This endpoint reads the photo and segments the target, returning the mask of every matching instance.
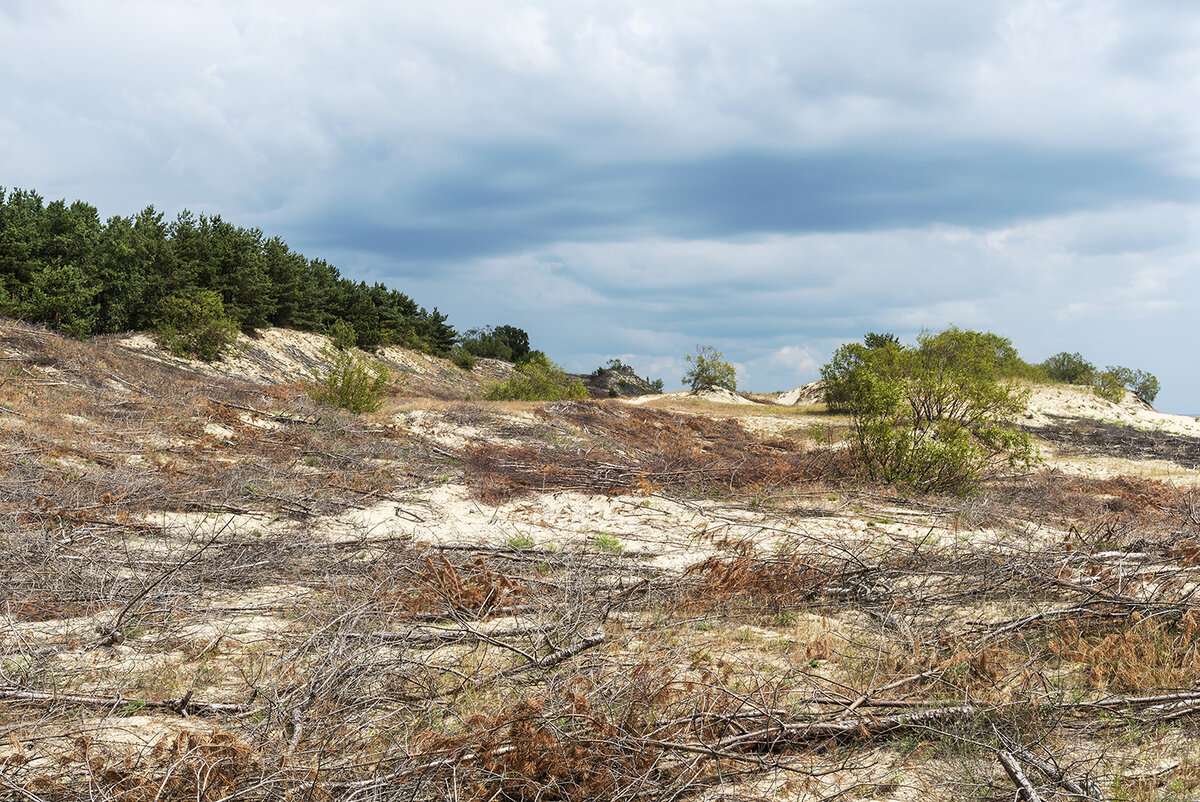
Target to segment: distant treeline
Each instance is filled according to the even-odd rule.
[[[455,349],[456,333],[436,307],[431,313],[403,293],[379,283],[370,285],[344,278],[336,267],[293,251],[278,237],[268,237],[260,230],[237,227],[216,216],[197,215],[185,210],[169,223],[152,205],[132,217],[113,216],[102,224],[96,208],[84,201],[47,203],[34,191],[0,188],[0,313],[55,327],[77,337],[155,328],[165,305],[178,298],[218,298],[228,320],[245,332],[272,326],[324,332],[341,319],[353,329],[358,346],[366,348],[393,344],[446,356]]]

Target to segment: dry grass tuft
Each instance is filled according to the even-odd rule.
[[[570,489],[615,493],[640,492],[656,489],[712,495],[763,494],[817,480],[837,481],[853,474],[849,455],[840,449],[806,449],[790,439],[756,437],[734,420],[718,420],[609,403],[565,402],[546,406],[540,413],[549,426],[569,425],[573,430],[587,433],[590,443],[586,451],[572,452],[545,442],[532,441],[520,446],[482,445],[467,449],[463,465],[478,497],[495,504],[531,492]]]

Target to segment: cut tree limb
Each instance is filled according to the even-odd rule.
[[[1042,802],[1041,798],[1024,773],[1015,757],[1010,753],[1002,750],[997,752],[999,761],[1010,779],[1017,788],[1020,798],[1026,802]]]
[[[190,692],[181,697],[164,700],[149,700],[125,697],[119,694],[112,696],[101,696],[78,694],[66,694],[25,689],[18,686],[0,686],[0,700],[56,703],[113,709],[133,706],[140,710],[163,710],[183,715],[229,715],[247,712],[250,708],[250,703],[224,703],[204,702],[193,700]]]

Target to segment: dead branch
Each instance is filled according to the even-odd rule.
[[[1013,755],[1002,750],[997,753],[999,761],[1010,779],[1017,788],[1020,798],[1026,802],[1041,802],[1041,798],[1024,773]]]
[[[166,700],[151,700],[129,697],[118,694],[114,696],[100,696],[36,691],[10,686],[0,686],[0,699],[57,704],[80,705],[110,710],[130,709],[162,710],[184,716],[191,715],[231,715],[249,712],[252,703],[227,703],[205,702],[192,699],[190,692],[180,697]]]
[[[603,643],[606,638],[604,632],[593,635],[587,636],[575,644],[558,650],[550,654],[507,669],[499,673],[495,678],[509,677],[536,669],[545,670],[569,659],[583,652],[596,647]]]

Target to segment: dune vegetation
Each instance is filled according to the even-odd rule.
[[[1010,799],[1018,788],[1044,799],[1190,799],[1200,786],[1197,580],[1200,569],[1200,423],[1157,414],[1128,395],[1117,405],[1080,386],[1040,385],[1007,420],[1041,459],[980,472],[967,489],[924,488],[874,474],[856,449],[856,412],[778,405],[768,397],[724,404],[689,394],[591,401],[478,400],[514,367],[482,356],[472,371],[429,355],[385,346],[372,355],[371,376],[387,375],[374,410],[351,412],[310,394],[295,368],[336,369],[338,349],[318,335],[269,330],[212,364],[188,359],[136,335],[78,340],[12,319],[0,322],[0,790],[20,799],[912,799]]]

